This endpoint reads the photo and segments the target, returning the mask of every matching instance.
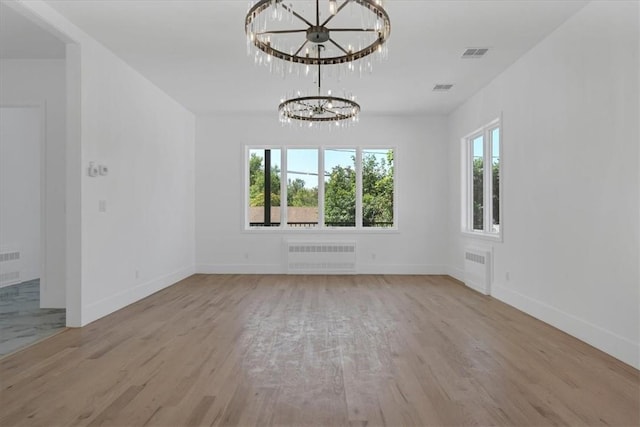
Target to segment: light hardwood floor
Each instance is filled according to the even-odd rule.
[[[506,426],[585,425],[640,425],[640,372],[585,344],[494,299],[480,295],[445,276],[296,276],[196,275],[82,329],[70,329],[0,361],[0,425],[65,426],[69,425],[156,426],[235,425],[321,425],[326,426],[361,425],[502,425]]]

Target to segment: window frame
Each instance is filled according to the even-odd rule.
[[[370,146],[352,145],[347,146],[323,145],[245,145],[243,152],[243,202],[243,231],[250,233],[276,233],[349,233],[353,232],[364,233],[395,233],[399,232],[398,223],[397,166],[398,159],[397,147],[393,145]],[[287,153],[289,149],[318,149],[318,225],[314,227],[292,227],[287,224],[287,185],[288,181],[287,170]],[[324,221],[325,205],[324,201],[325,193],[324,177],[325,159],[325,150],[332,149],[347,150],[351,149],[355,150],[356,158],[354,164],[356,172],[356,210],[355,214],[356,226],[325,226]],[[280,226],[250,226],[249,202],[250,196],[249,191],[250,175],[249,158],[252,150],[280,150],[281,180]],[[362,153],[368,150],[393,150],[393,227],[364,227],[363,222],[363,214]]]
[[[504,174],[503,147],[504,137],[502,123],[501,116],[461,138],[461,182],[462,186],[461,215],[461,234],[471,237],[485,239],[502,242],[504,229],[503,206],[504,193],[503,188]],[[481,136],[483,137],[483,230],[474,230],[473,187],[473,162],[474,158],[473,141]],[[493,137],[492,133],[495,129],[499,129],[499,143],[498,156],[499,160],[498,171],[499,176],[498,191],[499,227],[497,232],[493,232],[493,196],[494,192],[493,179]]]

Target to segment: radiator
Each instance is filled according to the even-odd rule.
[[[12,285],[21,282],[21,268],[22,264],[20,251],[14,250],[2,250],[0,253],[0,287]]]
[[[303,241],[285,240],[285,255],[287,266],[287,273],[292,274],[352,274],[356,272],[356,241]]]
[[[485,295],[490,295],[490,289],[492,277],[491,271],[492,273],[491,249],[486,249],[469,247],[464,250],[464,281],[467,286]]]

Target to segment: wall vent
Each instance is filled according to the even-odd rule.
[[[487,53],[489,49],[487,48],[467,48],[463,53],[461,57],[461,58],[466,59],[480,58],[482,57]]]
[[[453,84],[437,84],[433,86],[433,91],[440,92],[449,91],[453,86]]]
[[[467,247],[464,253],[464,265],[465,269],[464,274],[464,281],[467,286],[477,291],[486,295],[490,295],[490,289],[492,277],[491,249]]]
[[[12,252],[4,252],[0,253],[0,262],[3,262],[16,261],[20,259],[20,252],[18,251],[14,251]]]
[[[486,264],[486,257],[483,255],[472,252],[465,252],[465,260],[484,265]]]
[[[0,287],[12,285],[21,282],[21,255],[20,251],[4,250],[6,251],[0,251]]]
[[[287,272],[290,274],[352,274],[356,272],[356,241],[326,242],[316,242],[285,240],[285,257],[287,264]]]

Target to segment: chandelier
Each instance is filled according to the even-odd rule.
[[[294,119],[301,127],[306,123],[309,127],[326,125],[329,126],[334,124],[339,127],[346,127],[358,121],[358,115],[360,111],[360,106],[355,100],[353,95],[349,96],[346,94],[342,97],[332,95],[331,90],[327,91],[327,95],[322,95],[322,90],[321,86],[322,80],[321,69],[322,65],[322,61],[321,53],[324,49],[324,45],[318,44],[315,48],[317,52],[317,95],[304,95],[298,92],[297,96],[287,99],[282,99],[278,108],[279,112],[280,120],[283,125],[291,124]]]
[[[287,73],[309,73],[311,65],[335,65],[329,70],[339,76],[346,71],[372,71],[372,57],[385,58],[387,53],[385,44],[390,34],[390,19],[382,5],[382,0],[350,0],[306,1],[295,1],[296,5],[283,3],[286,0],[260,0],[249,9],[245,19],[245,32],[247,36],[248,53],[251,54],[253,46],[255,62],[268,66],[270,70],[283,75]],[[323,44],[325,53],[322,57],[312,54],[316,45]],[[367,60],[356,67],[353,62],[367,57]],[[283,61],[272,61],[274,57]]]

